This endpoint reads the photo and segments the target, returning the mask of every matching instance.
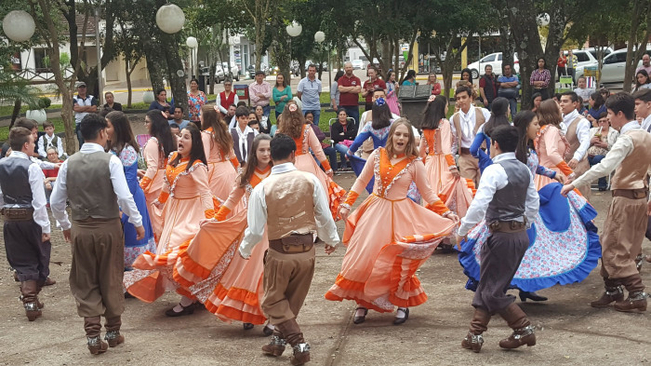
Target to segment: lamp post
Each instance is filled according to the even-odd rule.
[[[159,8],[156,14],[156,23],[159,28],[164,32],[170,34],[174,34],[180,31],[183,26],[185,21],[185,17],[183,12],[181,8],[174,4],[166,4]]]
[[[195,53],[197,48],[198,48],[198,42],[196,38],[191,36],[189,37],[188,37],[186,41],[186,45],[191,49],[191,77],[195,77],[196,71],[196,64],[195,66],[196,57]]]
[[[15,10],[8,13],[3,19],[3,31],[10,40],[17,42],[23,42],[29,40],[35,32],[35,23],[33,17],[25,11],[21,10]]]
[[[317,31],[314,35],[314,40],[321,45],[322,45],[325,40],[325,33],[322,31]],[[327,54],[327,58],[328,72],[329,81],[328,85],[331,85],[331,70],[332,66],[330,64],[330,54],[329,50],[326,50]]]
[[[289,42],[290,65],[290,69],[291,71],[292,53],[291,44],[292,38],[298,37],[302,32],[302,27],[298,22],[294,21],[291,24],[286,27],[286,31],[290,37]],[[299,65],[299,70],[301,70],[302,65]]]

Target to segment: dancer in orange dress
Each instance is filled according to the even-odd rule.
[[[472,180],[461,178],[454,158],[451,152],[452,144],[452,136],[450,122],[445,118],[448,110],[448,100],[443,96],[432,95],[429,99],[421,126],[424,134],[420,141],[419,154],[425,165],[429,182],[434,194],[438,195],[445,204],[460,217],[464,216],[472,200],[475,187]]]
[[[573,179],[575,175],[572,170],[563,158],[565,154],[569,149],[569,145],[562,133],[560,129],[560,123],[563,121],[560,109],[557,103],[551,99],[542,102],[537,112],[540,127],[540,134],[536,142],[536,151],[540,160],[539,164],[562,175],[561,181],[566,181],[567,178]],[[558,182],[558,180],[550,178],[544,175],[535,174],[534,180],[537,190],[551,183]]]
[[[159,197],[163,187],[167,158],[172,152],[176,150],[176,145],[169,124],[161,111],[157,110],[151,110],[146,114],[145,121],[145,125],[151,137],[145,145],[142,151],[142,155],[147,165],[147,169],[144,176],[141,180],[140,185],[144,192],[149,211],[152,227],[156,241],[159,239],[162,231],[163,221],[161,216],[155,214],[151,208],[151,204]]]
[[[296,161],[295,165],[297,169],[314,174],[321,182],[328,196],[329,204],[333,219],[337,220],[339,207],[346,193],[343,189],[332,180],[333,172],[320,143],[310,125],[306,123],[304,116],[297,104],[293,101],[288,101],[281,117],[277,133],[283,133],[293,138],[297,146],[296,155]],[[324,168],[325,172],[319,167],[309,151],[311,149],[314,154]]]
[[[214,220],[205,220],[195,238],[181,248],[174,272],[174,280],[181,284],[211,312],[225,322],[243,321],[245,330],[252,329],[254,324],[264,324],[267,319],[263,313],[261,305],[263,295],[262,280],[264,264],[264,255],[269,246],[266,232],[261,242],[253,249],[251,260],[246,260],[238,255],[234,255],[236,249],[239,245],[247,226],[246,211],[242,211],[230,218],[230,213],[236,207],[247,201],[252,189],[270,174],[272,165],[270,151],[270,136],[261,133],[253,140],[252,149],[253,153],[248,155],[248,161],[241,174],[235,181],[235,185],[228,198],[220,208]],[[271,335],[274,327],[268,324],[263,330],[265,335]]]
[[[124,284],[128,292],[145,302],[152,302],[162,295],[165,291],[179,288],[179,284],[172,279],[172,272],[181,244],[194,237],[202,220],[206,218],[211,218],[215,215],[212,195],[208,183],[208,174],[200,130],[191,124],[182,130],[178,143],[178,151],[171,154],[166,169],[165,184],[159,198],[152,204],[152,208],[158,210],[164,205],[162,210],[163,228],[156,254],[147,252],[139,256],[133,264],[134,270],[125,275]],[[184,296],[179,304],[165,313],[169,316],[178,316],[192,313],[194,300]]]
[[[429,186],[426,170],[417,155],[417,149],[410,123],[405,119],[399,119],[392,124],[386,148],[378,148],[370,156],[361,174],[353,186],[340,210],[340,214],[346,223],[343,241],[348,247],[342,263],[342,269],[334,284],[325,296],[327,300],[338,301],[348,299],[356,301],[358,305],[354,320],[356,324],[363,323],[369,308],[381,312],[392,312],[398,306],[394,324],[402,324],[407,320],[410,307],[424,303],[427,297],[414,273],[426,261],[443,238],[451,234],[458,221],[458,217],[450,211]],[[350,208],[375,174],[374,192],[349,216]],[[407,190],[413,180],[429,205],[423,207],[407,198]]]
[[[212,194],[220,200],[220,204],[228,197],[233,182],[237,176],[237,170],[239,163],[233,150],[233,141],[227,127],[214,107],[205,105],[201,107],[200,119],[203,131],[201,135],[204,149],[206,155],[209,178],[209,184]]]

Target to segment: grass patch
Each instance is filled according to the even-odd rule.
[[[55,118],[48,118],[48,121],[52,122],[54,124],[55,128],[55,133],[60,133],[65,131],[63,120],[59,117]],[[9,127],[7,126],[3,126],[5,127],[0,127],[0,141],[2,142],[7,141],[9,133]],[[39,126],[39,130],[42,130],[42,126]]]

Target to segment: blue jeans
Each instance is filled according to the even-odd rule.
[[[307,112],[311,112],[313,114],[314,118],[314,125],[315,123],[318,127],[319,126],[320,114],[321,110],[319,109],[317,110],[303,110],[304,116]]]
[[[340,106],[340,108],[343,108],[346,112],[348,116],[354,118],[355,122],[356,125],[359,126],[359,105],[355,105],[357,106]]]
[[[601,160],[606,156],[600,155],[597,155],[593,156],[588,156],[588,160],[591,167],[601,162]],[[601,190],[606,190],[608,187],[606,177],[602,177],[598,179],[598,188]]]
[[[267,106],[263,106],[263,115],[267,117],[269,117],[271,109],[271,106],[269,105],[265,105]]]
[[[338,164],[337,160],[336,151],[334,148],[330,147],[326,147],[322,149],[327,156],[332,170],[334,171],[338,170]]]
[[[75,131],[77,138],[79,142],[79,148],[81,149],[82,144],[83,146],[84,140],[80,130],[80,124],[76,124]]]
[[[498,91],[498,95],[499,97],[503,97],[509,100],[510,109],[511,111],[511,115],[514,116],[517,112],[517,102],[518,92],[517,88],[508,88],[506,89],[499,89]]]

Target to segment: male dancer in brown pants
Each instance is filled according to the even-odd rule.
[[[526,315],[518,305],[514,303],[515,296],[505,294],[529,245],[529,239],[525,228],[534,221],[539,205],[539,199],[530,170],[525,164],[517,160],[514,152],[518,143],[518,133],[516,128],[511,126],[500,126],[491,133],[492,142],[491,151],[497,154],[493,159],[493,164],[484,170],[475,197],[462,221],[457,235],[463,236],[484,218],[489,225],[491,233],[481,250],[481,260],[480,279],[472,304],[475,309],[469,332],[462,342],[462,347],[479,352],[484,342],[482,333],[486,331],[492,314],[499,313],[514,331],[510,337],[499,342],[501,348],[517,348],[524,344],[531,346],[536,344],[535,332]]]
[[[48,278],[51,246],[50,241],[50,224],[46,208],[47,203],[44,188],[44,175],[37,163],[31,161],[29,157],[34,150],[34,138],[30,130],[23,127],[16,127],[11,129],[9,136],[9,142],[12,152],[10,156],[0,160],[0,204],[4,218],[4,236],[7,258],[10,264],[16,271],[16,276],[21,283],[21,297],[28,321],[32,321],[41,315],[42,304],[38,299],[38,294]]]
[[[648,186],[647,173],[651,165],[651,135],[640,127],[634,115],[635,101],[631,94],[620,92],[609,97],[606,104],[609,119],[612,127],[621,133],[603,160],[572,182],[564,186],[561,192],[565,195],[574,188],[588,185],[595,179],[609,175],[614,169],[615,173],[611,180],[612,201],[607,215],[601,240],[602,248],[602,263],[601,274],[604,279],[606,291],[601,298],[591,303],[591,307],[606,308],[615,301],[614,310],[625,312],[646,311],[647,303],[644,284],[636,267],[635,258],[641,251],[641,247],[647,226],[647,214],[651,213],[651,203],[647,203],[648,197]],[[623,286],[628,290],[628,298],[624,299]]]
[[[262,239],[266,225],[268,231],[269,249],[266,254],[263,279],[264,297],[261,305],[271,324],[275,327],[271,342],[261,348],[264,354],[277,357],[284,352],[286,342],[293,347],[292,365],[302,365],[310,360],[310,346],[305,341],[296,319],[307,295],[313,277],[315,260],[314,233],[326,243],[325,252],[330,255],[339,241],[337,230],[329,209],[325,192],[318,178],[312,174],[296,170],[294,165],[296,145],[291,138],[283,134],[276,134],[271,143],[271,154],[274,164],[270,176],[257,185],[250,195],[247,218],[248,226],[239,249],[240,254],[243,258],[248,259],[254,246]]]
[[[56,185],[51,196],[51,208],[54,216],[62,227],[65,239],[72,244],[72,261],[69,281],[72,293],[76,301],[79,316],[84,317],[84,323],[90,354],[105,353],[108,347],[114,347],[124,342],[124,337],[120,335],[121,315],[124,310],[124,296],[122,286],[124,263],[124,238],[120,218],[120,209],[129,216],[129,220],[136,228],[138,241],[145,235],[142,219],[127,185],[122,165],[117,156],[104,152],[104,147],[108,140],[106,119],[96,114],[89,114],[83,118],[80,127],[81,133],[85,141],[80,150],[63,163],[59,172]],[[100,339],[101,323],[101,315],[106,318],[105,326],[108,345]],[[66,200],[70,201],[72,220],[71,225],[66,212]]]

